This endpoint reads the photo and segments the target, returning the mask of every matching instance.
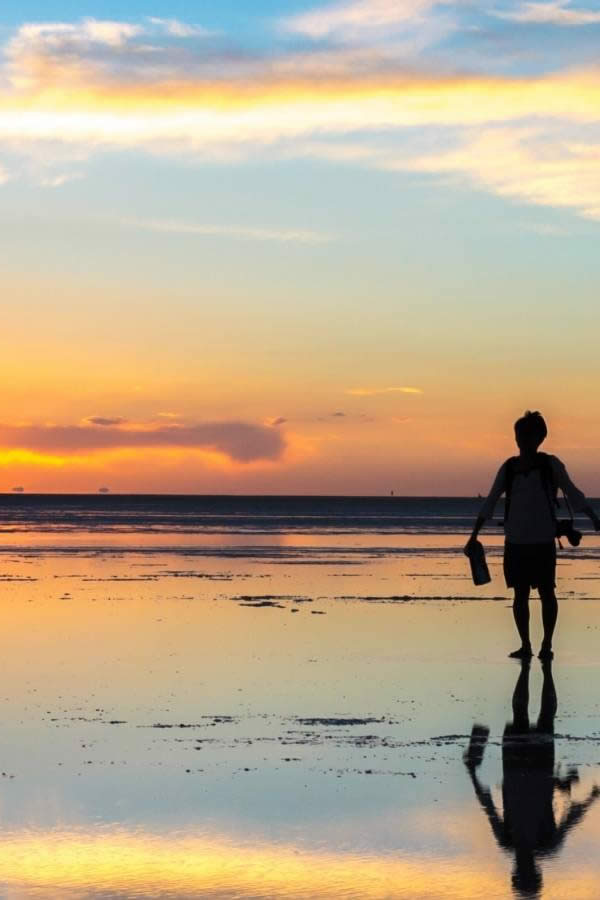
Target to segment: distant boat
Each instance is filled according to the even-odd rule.
[[[110,489],[107,487],[100,487],[98,491],[99,493],[106,494],[110,492]]]
[[[23,493],[25,489],[24,488],[23,486],[16,486],[12,488],[12,492],[19,493]]]

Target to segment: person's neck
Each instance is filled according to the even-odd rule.
[[[537,450],[533,451],[525,451],[521,450],[519,454],[520,458],[524,463],[528,463],[535,462],[537,458],[538,452]]]

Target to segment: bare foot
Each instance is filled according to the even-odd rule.
[[[530,645],[524,646],[519,647],[519,649],[514,651],[509,654],[509,658],[522,659],[529,659],[533,656],[532,650]]]

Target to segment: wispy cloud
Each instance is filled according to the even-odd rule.
[[[399,169],[426,172],[431,174],[461,176],[499,195],[532,204],[575,209],[586,218],[600,221],[600,143],[579,143],[554,135],[549,142],[547,133],[542,129],[512,127],[508,128],[484,129],[455,149],[416,158],[411,161],[401,160],[396,164]]]
[[[354,388],[346,390],[345,393],[351,396],[362,397],[369,397],[393,394],[415,394],[417,395],[425,393],[422,389],[417,387],[402,386],[400,387],[368,388],[362,387]]]
[[[174,220],[144,219],[121,219],[120,225],[161,233],[178,235],[219,237],[245,240],[272,241],[287,243],[296,243],[315,244],[326,243],[334,239],[331,235],[311,230],[295,229],[279,229],[259,227],[194,223]]]
[[[407,65],[385,46],[330,47],[269,55],[207,53],[204,36],[195,50],[193,37],[175,52],[169,35],[148,49],[143,25],[85,20],[76,24],[55,23],[23,25],[6,45],[5,89],[0,91],[0,145],[39,166],[47,183],[63,183],[64,160],[72,155],[79,174],[84,158],[105,149],[135,149],[151,153],[235,162],[254,157],[285,159],[305,156],[401,172],[427,174],[446,185],[449,177],[522,202],[570,209],[588,218],[600,219],[600,69],[593,67],[519,76],[451,73]],[[308,229],[187,222],[149,219],[122,222],[128,226],[166,233],[282,242],[325,243],[335,237]],[[362,22],[375,10],[375,21],[419,15],[450,7],[414,0],[406,4],[363,0],[313,11]],[[54,155],[63,163],[58,175],[47,169]]]
[[[112,426],[123,425],[128,421],[122,417],[91,416],[84,420],[85,424],[103,426]]]
[[[28,23],[20,26],[8,46],[9,55],[14,56],[25,50],[59,50],[84,44],[102,44],[112,47],[120,47],[133,37],[142,34],[144,30],[142,26],[125,22],[87,18],[77,23],[54,22]]]
[[[453,0],[395,0],[349,0],[351,1],[325,5],[285,19],[283,25],[287,30],[297,32],[313,38],[335,37],[350,40],[362,39],[377,32],[386,32],[389,38],[389,31],[395,27],[421,26],[425,25],[425,15],[434,8],[453,5]]]
[[[202,37],[214,34],[214,32],[200,25],[183,22],[177,19],[171,18],[168,19],[156,17],[149,17],[148,21],[153,25],[159,28],[171,36],[179,38],[185,38],[202,36]]]
[[[185,449],[208,450],[222,454],[234,462],[245,463],[269,460],[278,460],[283,454],[286,444],[280,430],[261,425],[242,422],[229,422],[203,423],[192,425],[165,425],[145,426],[133,424],[114,424],[118,421],[95,416],[86,425],[26,425],[20,426],[0,425],[0,448],[21,450],[43,453],[69,455],[120,449],[178,448]]]
[[[81,180],[84,175],[80,172],[68,172],[51,175],[40,174],[39,182],[43,187],[57,188],[73,181]]]
[[[569,229],[555,224],[531,222],[523,225],[523,230],[535,233],[543,236],[556,237],[563,237],[569,234]]]
[[[527,24],[548,24],[571,27],[591,25],[600,23],[600,11],[573,7],[568,0],[552,0],[552,2],[526,2],[512,10],[493,11],[494,15],[501,19]]]

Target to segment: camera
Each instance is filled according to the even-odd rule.
[[[571,546],[578,547],[582,538],[582,534],[579,530],[575,529],[571,520],[559,520],[556,524],[556,534],[558,538],[562,537],[566,537]]]

